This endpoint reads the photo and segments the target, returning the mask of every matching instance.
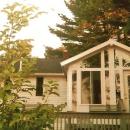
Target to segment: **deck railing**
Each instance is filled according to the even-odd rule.
[[[56,120],[55,121],[53,126],[53,130],[130,130],[130,113],[78,113],[66,112],[64,113],[60,113]]]

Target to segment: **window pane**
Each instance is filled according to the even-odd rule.
[[[81,104],[90,104],[90,72],[84,71],[80,74],[82,74],[81,83]]]
[[[91,91],[92,97],[92,104],[101,104],[101,83],[100,72],[98,71],[94,71],[92,72],[91,73],[91,81],[92,87],[91,85],[92,93]]]
[[[115,79],[116,93],[116,99],[118,105],[119,103],[121,98],[120,85],[120,75],[119,70],[116,70],[115,73]]]
[[[108,68],[109,66],[109,60],[108,51],[106,49],[104,52],[104,58],[105,64],[105,68]]]
[[[121,50],[115,49],[115,67],[118,67],[119,65],[119,60],[121,57],[122,64],[121,62],[121,66],[126,67],[130,67],[130,54],[126,52]]]
[[[124,67],[130,67],[130,60],[128,59],[124,59],[126,58],[122,59],[122,63]],[[129,56],[129,58],[130,58],[130,57]]]
[[[86,71],[83,71],[82,74],[81,94],[81,104],[101,104],[101,80],[100,71],[94,71],[90,72]]]
[[[77,71],[73,71],[72,76],[72,110],[75,111],[76,111],[77,101]]]
[[[114,52],[114,64],[115,68],[119,67],[119,54],[118,50],[115,49]]]
[[[130,89],[130,75],[128,75],[128,86]]]
[[[43,94],[43,77],[37,77],[36,80],[36,96],[42,96]]]
[[[110,105],[110,91],[109,78],[109,71],[105,71],[105,81],[106,95],[106,105]]]
[[[95,55],[88,58],[84,59],[82,63],[81,68],[101,68],[101,53],[97,53],[99,54],[95,54]]]
[[[127,78],[128,84],[128,96],[130,100],[130,76],[129,74]]]

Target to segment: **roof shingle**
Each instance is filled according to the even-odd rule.
[[[61,68],[60,62],[63,60],[59,59],[45,59],[39,58],[38,57],[37,62],[35,65],[36,70],[34,71],[37,73],[63,73],[62,66]]]

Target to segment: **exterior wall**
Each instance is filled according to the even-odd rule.
[[[59,83],[58,90],[58,94],[60,94],[60,96],[52,95],[48,98],[48,102],[46,103],[51,104],[57,105],[62,104],[63,104],[67,102],[67,98],[66,100],[67,96],[66,81],[66,80],[65,76],[44,76],[43,75],[44,79],[43,83],[46,84],[48,80],[49,81],[50,80],[57,81],[58,85]],[[36,92],[35,90],[31,92],[32,94],[33,95],[27,94],[21,94],[22,97],[22,95],[27,97],[28,98],[27,100],[27,104],[30,105],[34,105],[38,103],[43,103],[42,98],[42,96],[36,96]],[[36,77],[30,77],[28,78],[32,85],[34,85],[35,88],[36,86]],[[44,89],[45,89],[43,84],[43,92],[44,94]]]
[[[60,96],[52,95],[48,98],[48,103],[51,104],[56,104],[54,105],[62,104],[67,102],[67,86],[66,88],[67,84],[66,86],[66,81],[65,77],[46,77],[45,79],[45,83],[49,80],[51,80],[58,81],[59,87],[58,88],[58,92]]]

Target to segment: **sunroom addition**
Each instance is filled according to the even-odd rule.
[[[129,93],[130,85],[130,48],[112,39],[110,39],[110,40],[88,50],[75,56],[64,61],[61,64],[64,68],[66,72],[67,76],[67,105],[68,111],[84,112],[97,111],[113,111],[122,110],[128,112],[130,108],[130,91]]]

